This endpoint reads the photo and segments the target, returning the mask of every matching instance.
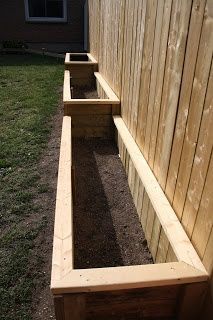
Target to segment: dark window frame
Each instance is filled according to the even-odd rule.
[[[29,14],[29,0],[24,0],[25,8],[25,18],[27,22],[35,22],[39,23],[40,22],[59,23],[63,23],[67,22],[67,0],[62,0],[63,2],[63,17],[31,17]]]

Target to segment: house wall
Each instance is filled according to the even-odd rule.
[[[212,154],[213,140],[213,69],[212,64],[213,42],[213,0],[206,0],[89,0],[89,17],[90,51],[99,63],[99,71],[108,82],[121,100],[121,108],[122,116],[129,130],[146,159],[198,253],[208,272],[212,277],[213,269],[213,158]],[[212,316],[211,307],[213,284],[210,288],[203,319]],[[137,186],[137,176],[134,172],[135,168],[129,166],[128,175],[133,179],[132,184]],[[162,233],[158,232],[158,241],[167,241]],[[142,197],[139,191],[138,198]]]
[[[84,32],[84,6],[85,0],[67,0],[68,6],[67,10],[68,16],[68,23],[34,23],[25,21],[25,13],[24,0],[0,0],[0,42],[4,40],[26,41],[33,48],[41,48],[43,47],[58,51],[73,51],[83,50]]]

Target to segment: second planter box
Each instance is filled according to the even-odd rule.
[[[120,101],[113,91],[99,72],[95,72],[91,78],[86,82],[80,85],[76,80],[75,76],[73,76],[70,70],[65,70],[63,99],[64,105],[64,115],[72,116],[72,133],[74,137],[99,137],[108,138],[114,136],[114,131],[112,115],[120,114]]]

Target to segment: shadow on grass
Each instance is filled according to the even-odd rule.
[[[0,56],[0,66],[31,66],[36,65],[40,66],[45,65],[57,65],[59,64],[63,65],[64,63],[64,59],[60,58],[50,57],[27,53],[21,54],[7,54],[1,53]]]

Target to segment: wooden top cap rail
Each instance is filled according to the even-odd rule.
[[[101,85],[108,97],[108,99],[73,99],[71,98],[70,81],[70,71],[65,69],[64,76],[63,96],[63,100],[64,104],[120,104],[120,101],[113,91],[104,79],[100,74],[101,73],[95,72],[94,74],[97,80]]]
[[[143,288],[164,286],[173,285],[178,285],[197,282],[202,282],[207,280],[208,276],[202,272],[183,262],[173,262],[171,263],[154,264],[146,265],[128,266],[104,268],[84,269],[73,270],[63,278],[57,281],[52,281],[51,286],[51,290],[53,294],[57,294],[83,292],[92,292],[129,289]]]
[[[120,103],[120,100],[119,99],[111,88],[106,81],[99,72],[95,72],[94,74],[97,80],[98,80],[102,87],[105,92],[109,98],[111,100],[115,102]]]
[[[71,151],[71,117],[65,116],[63,119],[61,140],[60,153],[58,176],[57,190],[56,201],[55,218],[54,235],[53,246],[52,269],[51,282],[57,281],[62,278],[73,269],[73,247],[72,240],[73,242],[72,221],[72,196],[71,173],[72,158]]]
[[[119,134],[122,138],[123,142],[127,149],[133,163],[142,182],[152,204],[155,211],[175,253],[179,261],[182,261],[188,264],[201,271],[206,272],[206,271],[198,255],[183,228],[174,211],[167,198],[150,168],[142,154],[140,150],[121,117],[119,116],[113,116],[114,122]]]
[[[64,78],[63,93],[63,99],[64,103],[66,101],[71,101],[71,97],[70,82],[70,72],[69,70],[65,70],[64,74]]]
[[[96,64],[98,64],[97,60],[93,57],[91,53],[87,53],[87,55],[90,61]]]

